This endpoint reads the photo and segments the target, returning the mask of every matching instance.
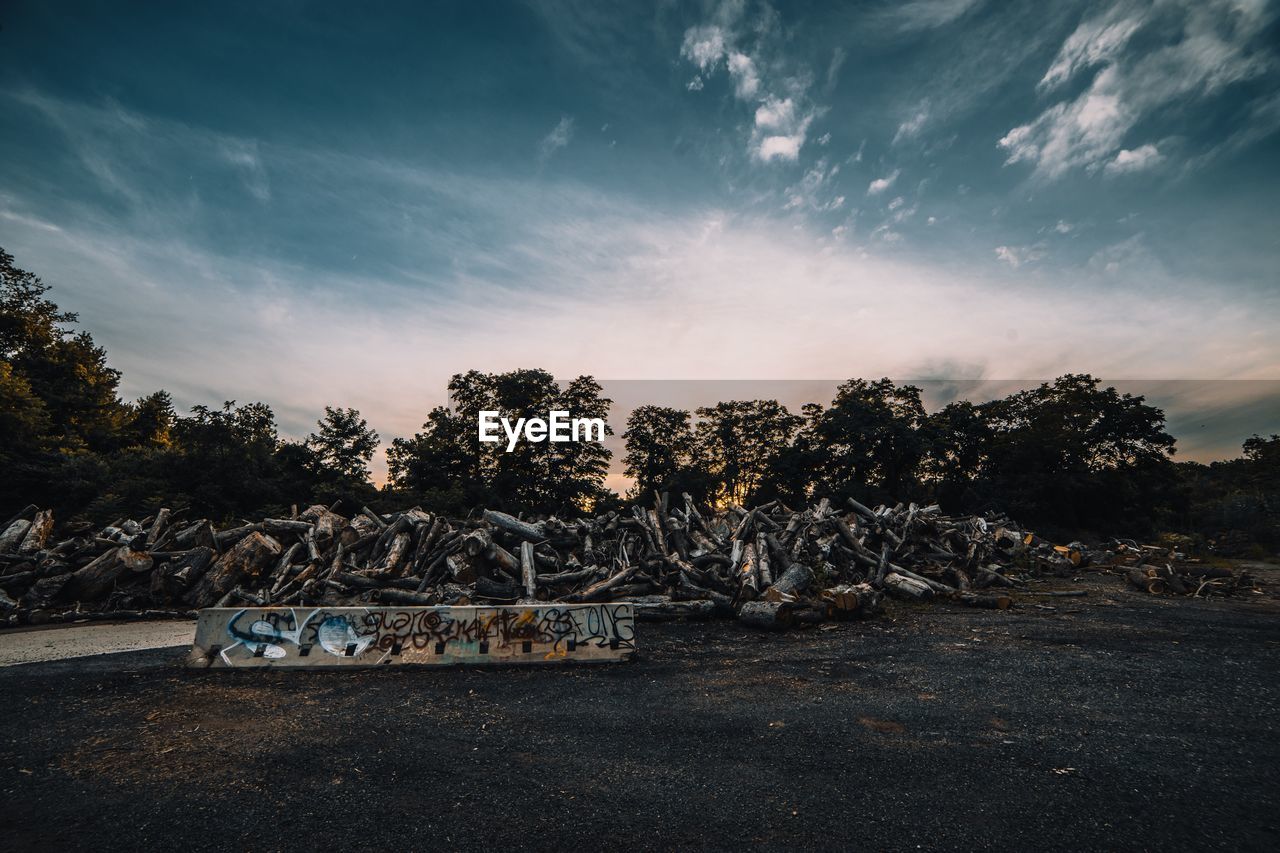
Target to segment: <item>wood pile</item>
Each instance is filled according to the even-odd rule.
[[[651,505],[579,520],[523,519],[493,510],[453,519],[414,508],[384,515],[364,507],[348,516],[318,504],[284,518],[266,518],[225,527],[164,509],[141,521],[121,519],[98,530],[83,522],[55,527],[52,512],[29,506],[0,527],[0,617],[14,624],[99,616],[144,616],[216,606],[462,605],[494,603],[632,601],[639,619],[734,617],[749,625],[769,629],[873,615],[886,595],[914,603],[944,599],[975,607],[1006,609],[1029,573],[1071,571],[1106,559],[1129,559],[1112,550],[1097,555],[1080,546],[1055,546],[1020,530],[1007,517],[945,516],[937,506],[900,505],[873,509],[851,500],[844,509],[824,500],[798,512],[777,502],[713,513],[699,509],[687,495],[675,502],[663,493]],[[1170,575],[1146,575],[1148,591],[1178,590]],[[1210,585],[1227,578],[1201,573]]]

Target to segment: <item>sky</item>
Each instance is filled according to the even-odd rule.
[[[414,432],[454,372],[542,367],[563,378],[589,373],[605,380],[832,380],[854,376],[999,382],[1086,372],[1113,380],[1197,380],[1172,397],[1183,419],[1209,404],[1234,413],[1213,446],[1230,446],[1253,432],[1280,431],[1280,133],[1280,13],[1275,2],[1016,3],[964,0],[857,3],[375,3],[121,4],[8,0],[0,15],[0,245],[53,286],[52,296],[106,347],[128,398],[165,387],[179,404],[269,401],[286,435],[305,436],[326,404],[358,407],[385,440]]]

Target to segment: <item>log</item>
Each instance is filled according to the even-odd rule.
[[[633,565],[621,569],[611,577],[593,584],[580,592],[565,596],[559,600],[569,603],[606,600],[611,590],[629,580],[639,567]]]
[[[31,527],[31,521],[23,518],[18,518],[11,522],[0,535],[0,554],[4,554],[16,549],[23,540]]]
[[[524,601],[529,602],[536,601],[537,581],[537,574],[534,556],[533,544],[527,540],[521,543],[520,556],[521,575],[524,591]]]
[[[37,513],[17,550],[19,554],[33,554],[43,548],[53,527],[53,510],[42,510]]]
[[[664,596],[648,596],[630,599],[633,609],[634,616],[637,621],[646,621],[655,622],[679,619],[706,619],[715,615],[716,605],[708,600],[676,601]]]
[[[828,603],[832,611],[839,616],[870,615],[878,611],[881,605],[882,593],[867,583],[850,585],[840,585],[823,591],[821,595],[822,600]]]
[[[267,565],[280,555],[282,548],[279,542],[266,534],[254,531],[242,539],[218,559],[184,597],[184,601],[197,608],[210,606],[233,588],[243,579],[254,581],[258,579]]]
[[[1149,575],[1145,572],[1138,569],[1134,569],[1127,572],[1127,579],[1131,585],[1140,590],[1150,594],[1159,594],[1165,592],[1166,585],[1163,579]]]
[[[504,513],[485,509],[483,516],[484,520],[499,529],[512,534],[524,540],[536,543],[546,540],[548,537],[544,526],[527,523]]]
[[[927,601],[933,597],[934,591],[929,585],[917,579],[894,572],[890,572],[885,577],[883,582],[886,590],[893,596],[907,600],[920,601]]]
[[[166,603],[176,600],[196,581],[200,578],[212,563],[216,555],[212,549],[207,547],[196,547],[171,560],[152,572],[150,587],[152,596],[159,601]]]
[[[21,605],[28,610],[42,610],[49,607],[61,594],[73,574],[67,573],[42,578],[36,581],[21,598]]]
[[[130,571],[128,565],[120,559],[121,552],[130,552],[128,546],[124,545],[108,550],[72,574],[66,584],[64,591],[66,598],[83,601],[94,601],[108,593],[114,586],[117,580]]]
[[[380,603],[399,604],[411,606],[437,606],[440,602],[440,596],[434,593],[421,593],[393,588],[382,588],[374,591],[372,595],[373,600]]]
[[[790,601],[804,594],[813,582],[815,573],[808,566],[798,563],[793,563],[773,585],[765,593],[764,598],[769,601],[776,602]]]
[[[743,604],[738,612],[738,620],[751,627],[767,630],[781,630],[789,627],[794,621],[792,606],[788,603],[764,601],[754,601]]]
[[[515,602],[521,598],[521,589],[519,585],[509,582],[501,582],[481,576],[476,578],[474,586],[475,595],[479,598],[484,598],[494,600]]]
[[[1005,610],[1012,606],[1013,600],[1007,595],[990,595],[962,592],[955,599],[966,606],[987,609]]]

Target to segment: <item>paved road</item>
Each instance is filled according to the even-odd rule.
[[[62,625],[36,629],[0,631],[0,666],[8,666],[160,648],[191,646],[195,628],[195,621],[134,622],[110,624],[95,622],[78,625]]]

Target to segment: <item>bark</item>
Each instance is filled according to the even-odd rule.
[[[243,579],[252,581],[257,579],[263,571],[282,551],[281,544],[271,537],[260,532],[252,532],[219,558],[185,596],[184,600],[194,607],[208,607],[228,592]]]
[[[794,622],[794,618],[791,605],[785,603],[764,601],[756,601],[744,603],[738,612],[738,620],[749,626],[767,630],[781,630],[787,628]]]

